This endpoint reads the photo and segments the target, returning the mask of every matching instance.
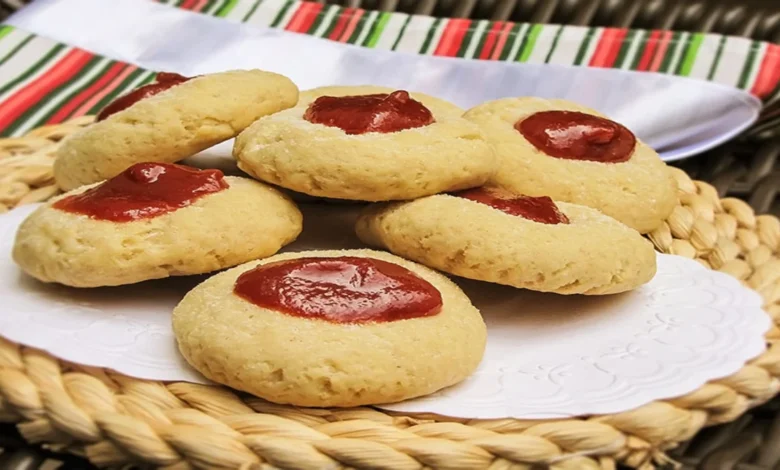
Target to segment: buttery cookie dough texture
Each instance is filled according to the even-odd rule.
[[[371,201],[410,199],[426,195],[483,185],[496,169],[495,155],[478,126],[462,118],[460,108],[443,100],[418,93],[410,93],[410,97],[420,102],[433,114],[435,122],[425,126],[386,133],[372,132],[350,136],[341,129],[307,121],[303,117],[310,104],[320,96],[353,96],[394,92],[389,88],[370,86],[332,86],[301,92],[298,106],[258,120],[237,137],[233,153],[241,169],[260,180],[312,196],[339,199]]]
[[[93,219],[86,215],[68,212],[52,207],[57,201],[88,190],[98,184],[85,186],[55,198],[32,213],[18,229],[13,250],[13,259],[28,274],[40,281],[78,287],[116,286],[172,276],[200,274],[222,269],[274,254],[283,246],[294,240],[302,230],[302,215],[294,204],[277,190],[250,179],[227,176],[228,188],[199,198],[192,204],[158,216],[126,222]]]
[[[425,267],[386,253],[369,250],[345,250],[341,251],[318,251],[280,254],[264,260],[245,264],[212,277],[188,293],[173,312],[173,328],[181,353],[192,366],[211,380],[280,404],[345,407],[395,402],[428,394],[462,381],[476,369],[483,355],[486,342],[486,327],[478,311],[463,292],[446,277]],[[371,258],[397,264],[411,271],[435,287],[442,296],[442,310],[436,315],[388,322],[349,324],[299,317],[260,307],[234,294],[234,285],[241,274],[259,265],[302,257],[335,257],[352,256]]]
[[[141,162],[156,162],[173,163],[193,155],[222,141],[232,138],[260,117],[291,107],[297,102],[298,88],[287,78],[278,74],[257,70],[237,70],[194,77],[163,92],[140,100],[131,106],[89,126],[65,140],[58,151],[54,166],[55,180],[62,189],[67,190],[113,177],[132,165]]]
[[[533,98],[507,98],[488,102],[472,108],[464,114],[465,118],[480,125],[495,148],[499,161],[499,169],[491,179],[490,184],[531,196],[549,196],[555,200],[579,204],[595,208],[644,234],[658,227],[671,213],[677,202],[677,190],[676,183],[667,167],[654,150],[638,139],[631,158],[625,162],[611,163],[562,159],[549,156],[526,140],[514,127],[517,122],[538,112],[555,110],[580,112],[602,117],[603,115],[591,109],[566,100]]]
[[[506,213],[482,203],[450,195],[436,195],[408,202],[373,205],[366,209],[357,221],[356,232],[360,239],[371,246],[385,248],[393,253],[436,269],[463,277],[544,292],[597,295],[617,293],[633,289],[651,280],[656,271],[656,256],[652,245],[635,231],[598,211],[584,206],[556,202],[557,207],[569,220],[568,224],[544,224]]]

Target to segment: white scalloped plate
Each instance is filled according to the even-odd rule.
[[[466,280],[457,280],[486,318],[489,330],[488,347],[482,364],[473,376],[461,384],[430,396],[384,407],[395,411],[432,413],[469,418],[552,418],[621,412],[655,400],[682,395],[710,380],[730,375],[766,348],[763,336],[771,324],[759,296],[728,275],[706,269],[694,261],[670,255],[658,255],[659,273],[649,284],[631,293],[606,297],[556,296]],[[113,369],[130,376],[158,380],[207,381],[186,365],[177,352],[170,326],[170,311],[184,293],[203,278],[181,278],[106,289],[75,289],[41,284],[22,274],[9,258],[16,227],[36,206],[25,206],[0,217],[0,296],[4,304],[0,325],[0,335],[17,342],[39,348],[68,361]],[[307,230],[288,250],[360,247],[352,231],[356,206],[303,206]]]

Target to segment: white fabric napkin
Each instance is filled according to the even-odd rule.
[[[236,23],[171,7],[147,0],[38,0],[10,18],[8,24],[110,57],[154,70],[165,70],[191,75],[241,68],[260,68],[288,75],[302,89],[335,84],[375,84],[428,93],[468,107],[496,98],[529,95],[573,100],[592,107],[623,123],[669,160],[683,158],[703,151],[731,138],[754,122],[761,108],[761,101],[746,92],[714,83],[655,73],[544,64],[529,64],[445,58],[362,48],[295,33]]]

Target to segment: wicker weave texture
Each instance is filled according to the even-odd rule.
[[[613,469],[617,462],[645,470],[668,461],[665,452],[695,435],[703,426],[732,421],[752,407],[773,398],[780,388],[780,333],[776,326],[768,334],[768,350],[734,375],[707,384],[692,393],[673,400],[654,402],[629,412],[578,419],[544,421],[502,420],[445,420],[432,416],[406,416],[369,409],[304,409],[276,405],[222,388],[180,383],[164,384],[133,379],[102,370],[61,362],[43,352],[0,341],[0,420],[17,424],[23,436],[32,443],[48,443],[56,449],[84,455],[100,467],[136,462],[173,469],[200,468],[266,468],[299,469],[345,468],[364,469],[529,469],[538,464],[560,469]],[[711,184],[691,180],[683,171],[672,168],[680,188],[680,203],[666,223],[649,236],[660,251],[693,258],[710,268],[730,273],[761,294],[775,323],[780,320],[780,220],[770,215],[757,216],[741,199],[720,199]],[[6,208],[47,199],[56,192],[51,176],[51,162],[59,139],[91,121],[84,119],[35,130],[23,138],[0,140],[0,199]]]
[[[780,216],[780,135],[776,138],[764,141],[745,141],[729,143],[709,151],[702,155],[675,163],[675,165],[693,177],[711,183],[717,190],[720,197],[733,196],[746,200],[755,211]]]

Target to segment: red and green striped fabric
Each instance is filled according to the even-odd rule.
[[[519,62],[576,65],[662,72],[714,81],[746,90],[760,97],[769,97],[780,83],[780,46],[736,37],[706,34],[533,24],[461,19],[442,19],[425,16],[380,12],[294,0],[159,0],[174,6],[236,21],[284,29],[366,47],[432,55]],[[117,96],[153,79],[154,73],[129,64],[115,61],[7,26],[0,28],[0,136],[16,136],[42,125],[57,123],[72,117],[95,113]]]
[[[738,37],[710,34],[613,28],[548,25],[463,19],[444,19],[394,12],[381,12],[296,0],[157,0],[163,3],[229,20],[283,29],[361,46],[433,55],[489,60],[593,66],[666,73],[714,81],[748,91],[760,97],[767,98],[780,85],[780,45]]]
[[[5,136],[19,135],[41,125],[58,123],[73,117],[96,113],[117,96],[154,79],[155,73],[141,69],[133,65],[108,59],[81,49],[75,48],[8,26],[1,26],[0,31],[0,135]]]

